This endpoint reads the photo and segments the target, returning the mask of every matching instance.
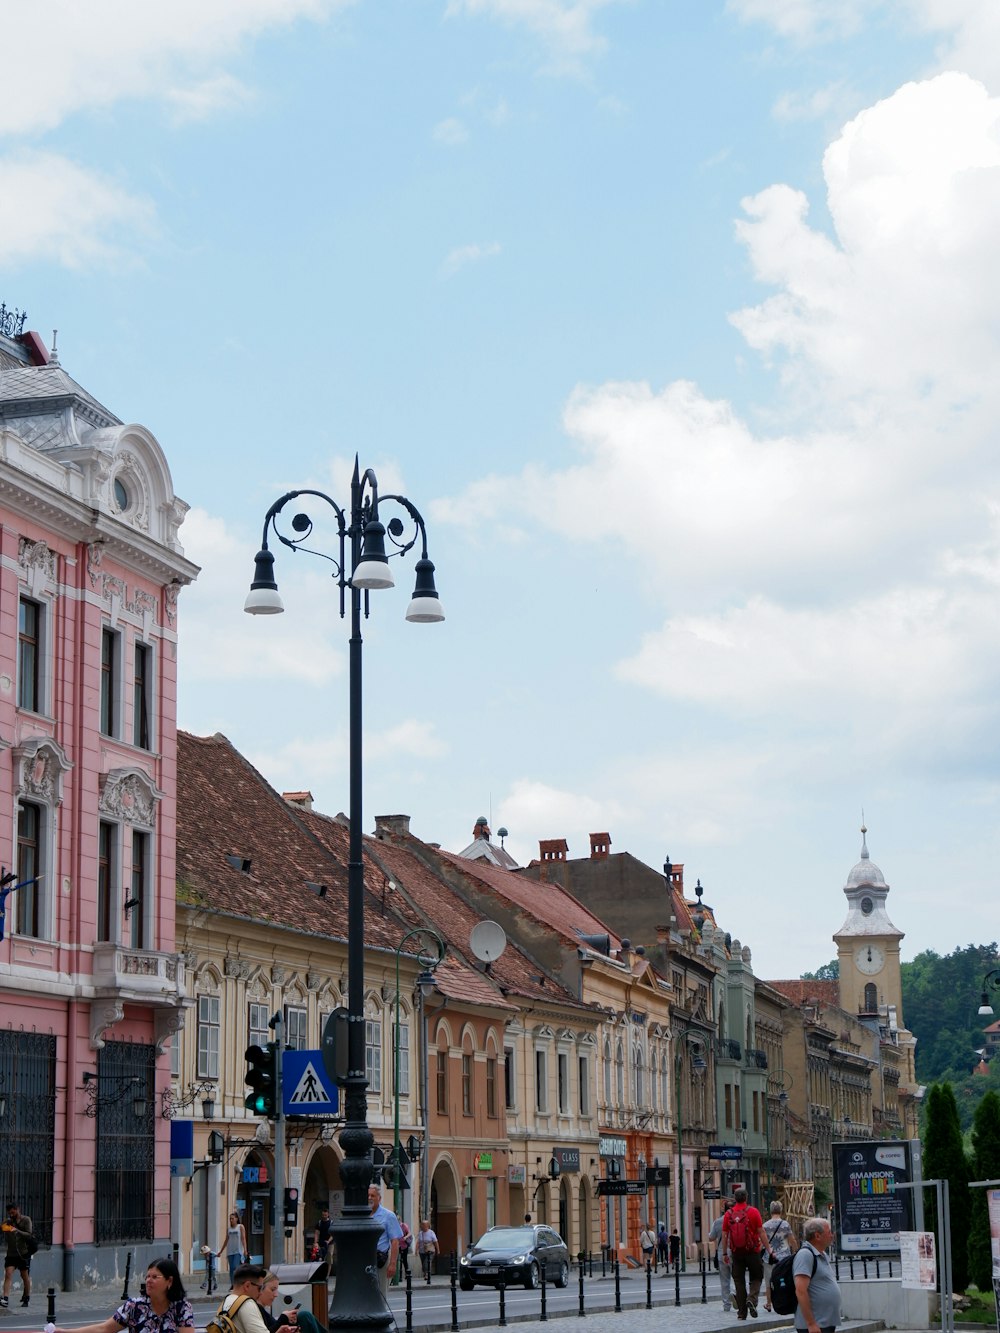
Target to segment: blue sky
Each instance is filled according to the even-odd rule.
[[[1000,271],[1000,16],[991,0],[183,0],[161,13],[120,0],[53,0],[6,16],[7,88],[0,114],[0,299],[25,310],[74,376],[121,417],[148,425],[168,453],[178,493],[193,506],[181,538],[204,573],[182,600],[180,724],[198,733],[223,730],[280,790],[308,787],[328,812],[346,808],[346,632],[321,563],[278,557],[286,617],[251,620],[241,611],[264,510],[286,488],[316,485],[345,500],[353,453],[424,511],[448,622],[432,628],[403,623],[413,569],[401,566],[366,627],[366,814],[409,812],[417,835],[458,850],[485,813],[523,862],[545,837],[565,836],[578,856],[595,830],[653,865],[681,860],[764,976],[796,975],[831,958],[863,807],[907,955],[996,937],[997,749]],[[965,911],[941,914],[942,893]]]

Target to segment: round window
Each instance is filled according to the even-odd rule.
[[[120,477],[116,477],[113,484],[114,499],[119,511],[123,512],[128,509],[130,502],[130,497],[129,492],[124,483]]]
[[[867,916],[872,913],[874,905],[872,899],[866,896],[861,900],[860,907],[863,914]]]

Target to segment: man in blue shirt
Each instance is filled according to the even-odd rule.
[[[383,1228],[378,1240],[378,1277],[381,1293],[387,1300],[388,1286],[396,1271],[400,1240],[403,1234],[400,1224],[395,1215],[381,1204],[381,1191],[377,1185],[371,1184],[368,1190],[368,1199],[372,1216]]]
[[[825,1218],[815,1217],[807,1220],[803,1229],[804,1243],[795,1254],[793,1272],[798,1305],[795,1315],[795,1328],[803,1333],[833,1333],[841,1317],[841,1295],[835,1275],[826,1252],[833,1238],[831,1226]]]

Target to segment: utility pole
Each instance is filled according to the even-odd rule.
[[[285,1263],[284,1207],[284,1195],[286,1179],[285,1136],[285,1120],[283,1112],[283,1075],[284,1027],[282,1011],[278,1010],[270,1020],[269,1027],[274,1031],[276,1048],[275,1055],[274,1167],[272,1184],[273,1196],[271,1254],[271,1265]]]

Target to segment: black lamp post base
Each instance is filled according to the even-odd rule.
[[[361,1217],[344,1216],[333,1224],[332,1231],[336,1248],[337,1275],[329,1312],[328,1328],[334,1333],[385,1333],[394,1325],[394,1316],[380,1293],[377,1263],[377,1244],[382,1228],[367,1212]]]

